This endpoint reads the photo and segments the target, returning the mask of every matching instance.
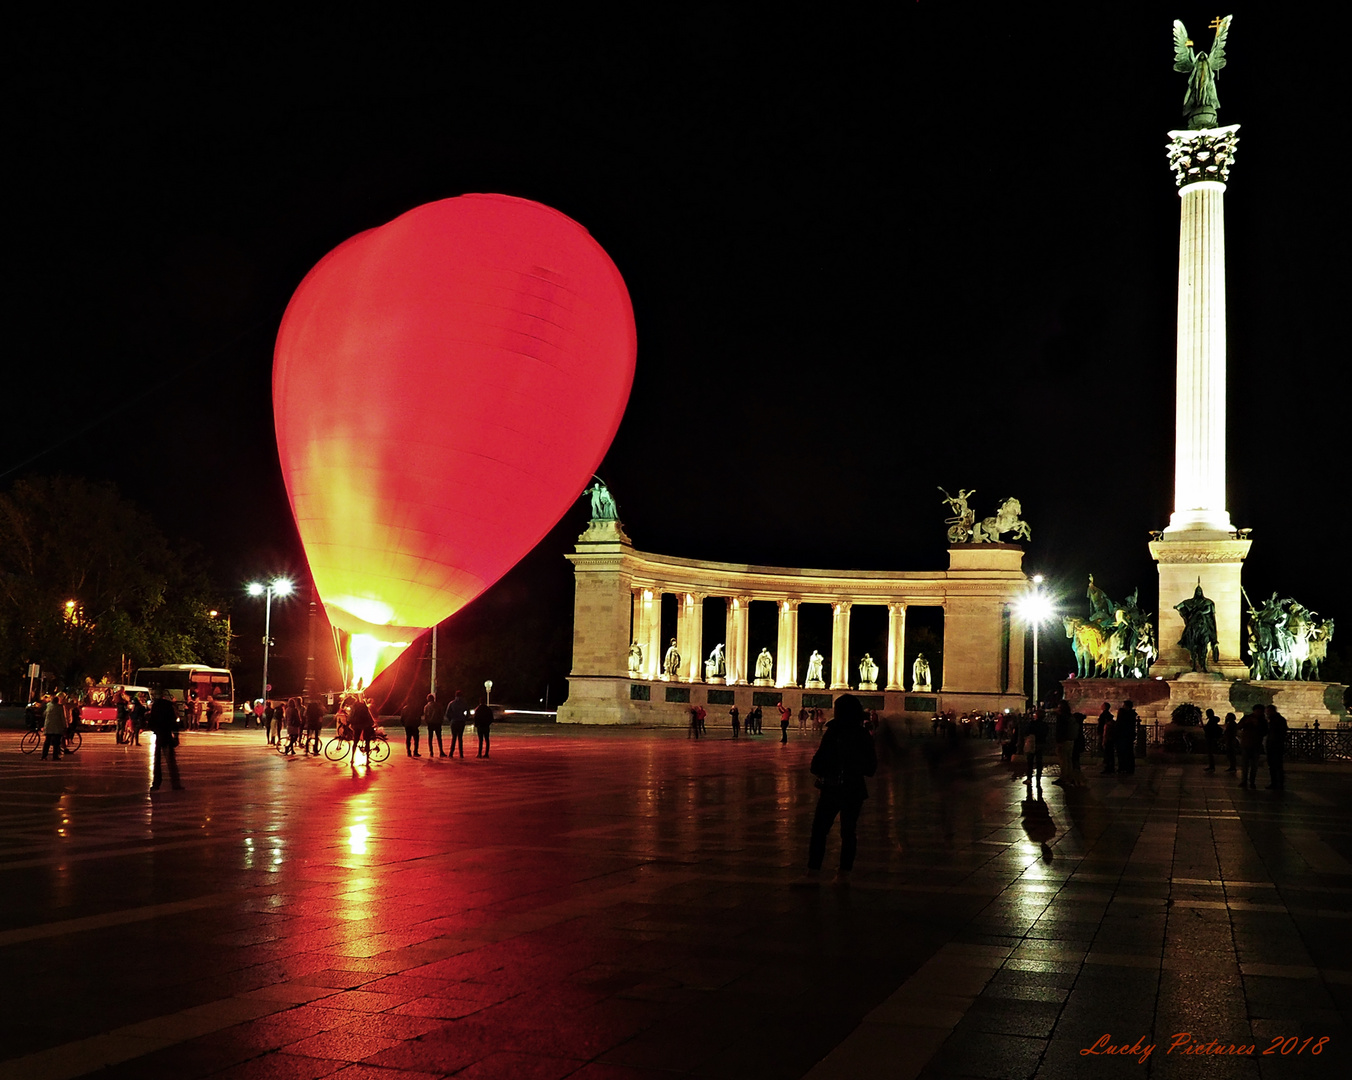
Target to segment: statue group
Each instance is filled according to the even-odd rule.
[[[1326,658],[1334,627],[1333,619],[1321,620],[1314,618],[1318,614],[1291,598],[1279,599],[1276,592],[1259,607],[1249,606],[1248,642],[1251,664],[1251,677],[1257,680],[1318,680],[1320,663]]]
[[[1158,654],[1154,630],[1148,615],[1140,610],[1137,601],[1138,590],[1133,592],[1122,604],[1116,604],[1095,583],[1091,573],[1086,596],[1091,606],[1088,619],[1064,617],[1063,624],[1076,659],[1078,678],[1144,678]]]
[[[1020,519],[1021,507],[1020,501],[1012,497],[1003,501],[996,514],[977,522],[974,511],[968,506],[968,499],[975,494],[975,490],[960,489],[959,496],[951,496],[940,486],[945,501],[953,514],[944,521],[948,526],[947,539],[950,544],[993,542],[1000,542],[1001,534],[1008,532],[1013,540],[1031,540],[1031,530],[1027,523]]]

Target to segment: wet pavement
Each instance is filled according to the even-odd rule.
[[[708,1077],[1348,1076],[1352,1055],[1352,771],[1289,765],[1287,792],[1240,790],[1233,776],[1188,764],[1142,764],[1134,777],[1092,777],[1085,791],[1064,791],[1046,779],[1041,801],[1010,776],[990,743],[973,742],[970,769],[932,773],[919,744],[901,744],[880,771],[860,822],[860,858],[849,887],[832,884],[839,834],[832,837],[822,882],[802,880],[815,791],[806,767],[816,740],[809,735],[692,741],[675,731],[605,731],[499,725],[490,759],[407,758],[399,739],[388,762],[373,768],[276,755],[257,733],[184,733],[180,756],[186,791],[148,794],[149,746],[124,748],[97,734],[61,763],[19,754],[17,731],[0,754],[0,943],[4,1037],[0,1078],[389,1078],[435,1077],[608,1080]]]

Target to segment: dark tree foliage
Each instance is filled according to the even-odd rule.
[[[211,588],[192,550],[170,542],[148,517],[124,499],[113,485],[64,476],[23,478],[0,496],[0,672],[7,687],[16,685],[31,663],[38,663],[63,686],[73,686],[87,678],[116,680],[144,664],[221,661],[225,655],[225,623],[212,617]]]

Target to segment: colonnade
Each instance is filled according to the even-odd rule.
[[[798,618],[802,598],[774,598],[746,593],[721,596],[695,591],[674,592],[659,586],[632,586],[631,639],[643,650],[633,674],[647,680],[665,679],[663,663],[671,639],[664,641],[661,628],[662,595],[672,592],[677,602],[675,646],[682,659],[674,681],[704,682],[704,603],[708,598],[726,600],[724,643],[726,674],[723,680],[730,685],[744,685],[754,681],[754,661],[749,648],[749,610],[752,600],[772,600],[778,613],[778,633],[772,684],[780,688],[798,686]],[[831,668],[828,686],[832,689],[850,689],[852,681],[850,650],[850,614],[857,600],[842,599],[831,602],[832,616]],[[906,602],[887,602],[888,630],[886,664],[878,665],[887,690],[903,690],[906,674],[904,669]]]

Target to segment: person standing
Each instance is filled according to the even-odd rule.
[[[707,712],[702,705],[695,706],[695,713],[698,730],[701,736],[707,733],[706,725],[707,717]]]
[[[446,757],[442,740],[442,729],[445,710],[434,694],[428,693],[423,710],[423,720],[428,730],[428,739],[429,757],[432,756],[434,738],[439,757]]]
[[[790,719],[792,714],[790,709],[784,705],[781,701],[778,707],[778,711],[780,716],[781,740],[782,745],[788,745],[788,738]]]
[[[1219,718],[1215,714],[1213,710],[1208,708],[1206,712],[1206,719],[1203,727],[1203,731],[1208,759],[1208,765],[1204,772],[1215,772],[1215,754],[1221,731]]]
[[[1048,734],[1048,727],[1042,706],[1038,705],[1031,713],[1027,722],[1023,743],[1023,749],[1026,760],[1026,768],[1025,787],[1032,787],[1036,770],[1036,788],[1041,791],[1041,780],[1044,763],[1044,749]]]
[[[1262,735],[1260,728],[1261,706],[1256,706],[1238,721],[1238,741],[1241,758],[1241,777],[1240,788],[1256,788],[1256,776],[1262,741]]]
[[[420,728],[422,721],[422,709],[411,693],[404,703],[400,711],[401,721],[405,731],[407,757],[420,757]]]
[[[732,736],[734,740],[739,739],[740,726],[739,711],[735,703],[733,704],[729,713],[732,730]]]
[[[1228,763],[1228,773],[1235,774],[1237,770],[1236,756],[1238,743],[1238,727],[1234,712],[1228,712],[1224,720],[1223,735]]]
[[[1114,726],[1115,730],[1118,772],[1124,775],[1133,775],[1135,770],[1135,750],[1138,718],[1131,700],[1126,700],[1118,713]]]
[[[692,738],[698,740],[700,736],[700,729],[697,708],[692,705],[689,709],[690,722],[688,739]]]
[[[1103,754],[1103,764],[1102,775],[1109,775],[1116,772],[1116,746],[1114,734],[1114,718],[1108,702],[1104,702],[1102,711],[1098,719],[1098,734],[1100,746]]]
[[[287,734],[286,754],[294,756],[296,742],[302,735],[303,723],[299,700],[296,696],[287,700],[284,710],[284,718]]]
[[[493,718],[492,707],[486,702],[482,702],[475,708],[473,716],[473,722],[478,741],[478,757],[487,759],[490,755],[490,735]]]
[[[67,730],[66,712],[64,703],[65,697],[64,693],[57,693],[51,697],[44,710],[44,743],[41,758],[47,759],[49,748],[52,752],[52,760],[59,760],[62,754],[64,740]]]
[[[359,695],[351,695],[344,701],[344,707],[347,712],[347,723],[353,738],[352,765],[355,770],[358,744],[363,744],[368,768],[370,764],[370,741],[376,725],[374,716],[366,702]]]
[[[467,707],[458,689],[446,709],[446,719],[451,730],[452,738],[452,748],[449,756],[454,757],[458,744],[460,752],[460,758],[464,758],[464,732],[467,720]]]
[[[1274,706],[1268,705],[1266,709],[1267,728],[1266,747],[1270,777],[1269,790],[1284,791],[1284,758],[1288,727],[1286,719],[1280,714]]]
[[[305,706],[304,729],[304,753],[318,755],[321,750],[321,734],[324,714],[323,708],[316,698],[311,697]]]
[[[135,745],[140,745],[140,733],[147,728],[149,711],[144,694],[138,692],[134,697],[131,707],[132,740]]]
[[[185,786],[181,782],[175,752],[178,740],[178,719],[177,712],[167,690],[160,688],[150,710],[149,717],[149,727],[155,738],[151,790],[157,790],[162,784],[164,763],[167,763],[172,790],[183,790]]]
[[[842,885],[848,882],[857,851],[857,824],[864,801],[868,796],[865,778],[874,775],[877,765],[877,753],[872,737],[864,728],[864,709],[853,694],[842,694],[835,701],[833,720],[827,725],[810,767],[820,794],[813,821],[808,854],[808,874],[813,877],[819,872],[824,858],[827,837],[837,817],[841,819],[841,846],[839,870],[835,880]]]

